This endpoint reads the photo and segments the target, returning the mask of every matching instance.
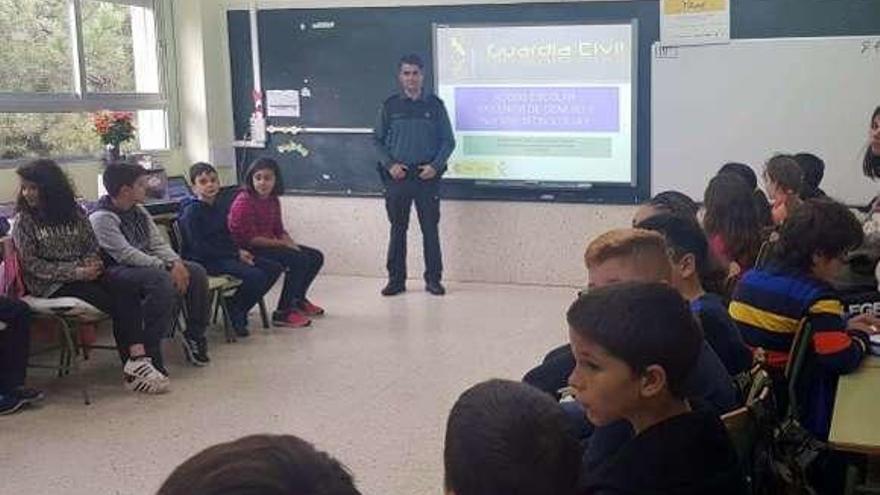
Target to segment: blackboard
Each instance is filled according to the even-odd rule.
[[[650,148],[650,133],[640,131],[650,127],[650,48],[659,31],[657,1],[625,2],[543,3],[538,4],[261,10],[258,15],[263,90],[309,88],[312,97],[302,99],[302,118],[269,118],[270,125],[285,126],[373,128],[381,102],[396,90],[396,69],[399,56],[413,51],[425,58],[425,89],[432,92],[432,28],[434,23],[572,23],[638,22],[638,47],[637,186],[596,186],[586,190],[487,185],[471,180],[444,180],[443,197],[471,199],[507,199],[635,203],[647,195]],[[292,193],[365,196],[382,194],[382,186],[376,167],[377,157],[369,134],[314,134],[304,133],[294,139],[310,151],[306,158],[294,153],[278,153],[277,145],[292,140],[290,135],[270,134],[266,149],[237,150],[239,165],[244,166],[259,155],[273,157],[281,164],[286,188]],[[236,138],[245,137],[253,108],[249,20],[247,11],[228,11]]]
[[[579,192],[487,188],[468,181],[445,181],[445,197],[481,199],[510,199],[631,203],[644,199],[649,193],[651,141],[651,45],[659,38],[659,1],[642,1],[484,5],[264,10],[259,13],[261,57],[264,89],[284,89],[301,83],[305,75],[311,76],[313,90],[321,83],[330,90],[314,94],[315,101],[302,109],[316,123],[329,126],[372,127],[379,104],[395,89],[394,71],[397,58],[404,52],[422,53],[428,66],[426,84],[430,85],[432,23],[597,22],[638,20],[637,139],[637,188],[602,186]],[[304,135],[297,138],[313,151],[307,159],[274,151],[278,140],[288,140],[286,136],[272,136],[268,149],[238,151],[240,164],[265,154],[281,160],[286,184],[291,193],[351,195],[380,195],[382,186],[375,171],[375,155],[368,135]],[[877,0],[735,0],[731,8],[731,34],[733,38],[762,38],[860,35],[880,33]],[[235,128],[237,139],[245,135],[253,105],[248,12],[241,10],[228,12]],[[324,39],[298,35],[300,23],[336,21],[340,36]],[[275,119],[283,125],[297,122]]]

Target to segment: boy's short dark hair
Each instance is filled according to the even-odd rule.
[[[560,406],[548,395],[529,385],[517,382],[496,379],[480,383],[467,390],[458,398],[449,415],[445,439],[444,457],[446,490],[459,495],[492,495],[496,494],[539,495],[570,495],[575,493],[580,463],[580,455],[575,437]]]
[[[138,165],[124,162],[114,162],[107,165],[104,170],[102,178],[103,185],[110,197],[116,197],[124,186],[133,186],[140,177],[147,175],[147,170]]]
[[[283,194],[285,189],[281,172],[280,167],[274,159],[262,157],[253,161],[246,171],[244,181],[244,187],[252,194],[257,194],[253,184],[253,177],[257,171],[264,170],[272,170],[275,176],[275,185],[271,193],[272,195],[279,196]]]
[[[773,259],[783,267],[806,273],[810,271],[813,265],[813,254],[830,258],[840,257],[863,243],[864,235],[861,225],[853,214],[846,206],[827,198],[815,198],[806,201],[791,214],[783,224],[773,251]]]
[[[732,174],[741,177],[751,189],[757,189],[757,176],[753,169],[747,164],[736,162],[727,162],[719,170],[718,174]]]
[[[792,155],[779,154],[770,158],[765,165],[765,173],[766,177],[775,183],[786,192],[790,192],[798,195],[803,187],[804,177],[804,172]]]
[[[210,173],[217,174],[216,170],[211,164],[204,162],[196,162],[190,167],[189,172],[189,179],[191,184],[194,184],[198,176],[203,174]]]
[[[803,180],[804,184],[802,196],[806,195],[805,199],[812,197],[816,197],[819,193],[819,185],[824,177],[825,165],[824,161],[817,156],[811,153],[802,152],[794,155],[793,157],[803,171]]]
[[[688,304],[676,290],[664,283],[636,283],[628,282],[608,286],[585,293],[572,304],[567,313],[567,320],[572,331],[602,347],[610,354],[623,361],[636,373],[643,373],[649,365],[658,365],[665,370],[669,392],[677,398],[684,398],[683,383],[695,364],[703,342],[703,333],[693,316]]]
[[[708,242],[704,232],[695,219],[688,217],[683,217],[667,213],[663,213],[648,218],[639,223],[635,228],[658,232],[664,236],[667,248],[672,251],[674,259],[678,259],[687,254],[693,254],[697,261],[698,265],[704,263],[708,256]]]
[[[253,435],[207,448],[189,459],[175,469],[159,490],[157,495],[187,495],[191,494],[208,495],[283,495],[298,494],[321,495],[359,495],[352,476],[344,466],[326,453],[316,450],[310,443],[291,435]]]
[[[673,259],[677,261],[687,254],[693,255],[699,279],[705,288],[713,292],[720,292],[727,272],[715,263],[709,252],[708,242],[705,233],[695,218],[678,216],[667,213],[647,218],[638,224],[636,228],[659,232],[665,238],[667,247],[671,250]]]
[[[656,194],[647,203],[658,211],[672,214],[680,216],[694,217],[695,218],[699,210],[699,206],[687,195],[678,191],[670,190]]]
[[[398,72],[404,64],[413,65],[417,66],[420,70],[424,70],[424,64],[423,60],[419,55],[412,53],[401,56],[398,65]]]

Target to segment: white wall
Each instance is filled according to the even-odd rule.
[[[59,162],[73,183],[78,194],[87,199],[93,200],[98,198],[98,175],[101,173],[103,166],[98,158],[90,160],[75,160],[71,162]],[[14,167],[0,169],[0,202],[13,201],[18,194],[19,180]],[[177,175],[183,173],[183,164],[182,149],[173,149],[166,152],[158,152],[154,154],[157,160],[162,163],[169,175]]]
[[[96,163],[85,164],[84,162],[66,167],[67,173],[79,194],[89,199],[95,199],[98,193],[97,182],[97,176],[100,172],[101,168],[100,164]],[[15,168],[5,168],[0,171],[0,201],[5,202],[12,201],[17,197],[19,184],[18,176],[15,172]]]
[[[629,226],[633,207],[449,200],[442,203],[441,237],[447,280],[576,285],[584,282],[583,251],[587,240],[611,228]],[[183,112],[196,112],[196,116],[185,116],[183,137],[189,161],[222,154],[217,149],[233,139],[232,110],[226,15],[226,8],[245,8],[247,0],[181,0],[176,3],[179,34],[181,86],[191,85],[181,93]],[[382,200],[370,198],[290,197],[283,198],[285,221],[296,237],[323,250],[327,258],[325,273],[354,275],[383,276],[388,227]],[[366,0],[259,0],[260,8],[298,8],[469,3],[492,3],[462,0],[385,2]],[[421,274],[421,241],[414,214],[410,232],[410,276],[419,278]],[[201,42],[193,36],[195,32],[201,33]],[[185,103],[194,98],[204,100]]]
[[[441,205],[441,241],[444,258],[444,278],[449,280],[581,286],[586,283],[583,255],[587,242],[597,234],[613,228],[629,225],[634,207],[557,204],[456,201],[443,201]],[[299,242],[319,248],[325,253],[325,271],[331,273],[383,277],[389,228],[382,198],[336,198],[287,196],[282,203],[285,222],[292,236]],[[413,211],[408,244],[409,277],[420,279],[423,271],[421,237],[417,220]]]

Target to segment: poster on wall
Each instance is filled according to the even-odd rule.
[[[729,43],[730,39],[730,0],[661,0],[660,33],[660,42],[662,46],[679,46]]]
[[[268,90],[266,93],[268,117],[300,117],[300,92],[297,90]]]

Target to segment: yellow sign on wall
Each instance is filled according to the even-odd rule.
[[[660,46],[679,46],[713,44],[730,42],[730,0],[660,0],[661,4],[660,33]]]
[[[717,12],[724,12],[728,7],[728,0],[666,0],[663,6],[663,14],[668,15],[695,14]]]

